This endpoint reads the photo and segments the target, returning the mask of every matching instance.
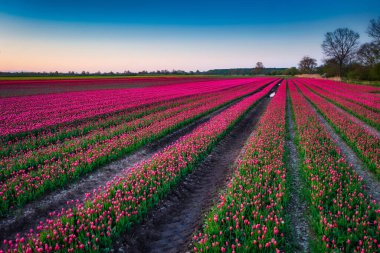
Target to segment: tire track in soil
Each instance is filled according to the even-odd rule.
[[[380,183],[374,174],[370,172],[370,171],[364,163],[356,154],[346,143],[335,131],[333,128],[321,114],[317,110],[315,106],[308,100],[304,94],[300,90],[300,92],[307,101],[309,105],[316,114],[318,119],[326,129],[346,160],[353,168],[359,176],[363,179],[363,183],[367,191],[372,198],[376,201],[379,206],[380,203]]]
[[[100,167],[92,172],[82,176],[78,181],[59,190],[48,193],[40,199],[30,202],[23,207],[15,210],[6,216],[0,219],[0,241],[7,239],[14,239],[17,233],[21,235],[27,234],[30,229],[35,229],[40,222],[50,217],[50,212],[59,211],[63,208],[71,207],[66,202],[70,200],[76,200],[83,201],[85,197],[85,193],[91,192],[99,187],[106,185],[108,181],[122,173],[124,169],[130,168],[137,163],[150,158],[157,152],[161,151],[167,146],[173,143],[183,136],[192,131],[201,124],[208,121],[213,117],[240,101],[244,98],[260,91],[268,85],[253,92],[248,94],[237,100],[199,119],[192,123],[173,132],[158,140],[146,145],[134,152],[120,159]]]
[[[167,253],[174,252],[186,252],[191,245],[192,234],[199,229],[203,222],[203,217],[216,202],[219,195],[220,190],[224,188],[229,180],[229,176],[242,148],[250,135],[251,135],[260,117],[265,110],[270,100],[267,95],[252,109],[248,113],[242,120],[237,123],[230,133],[225,136],[214,148],[213,150],[195,170],[181,181],[177,187],[173,189],[165,199],[159,203],[157,207],[150,213],[140,225],[123,235],[115,242],[113,252],[130,252],[134,253],[143,252],[163,252]]]
[[[302,198],[302,192],[304,188],[300,173],[300,167],[301,165],[297,149],[295,143],[295,124],[292,116],[290,96],[287,93],[287,99],[286,118],[288,129],[288,136],[286,139],[286,147],[288,151],[288,157],[287,155],[288,163],[287,172],[290,183],[290,198],[288,206],[286,207],[286,211],[289,215],[292,230],[291,231],[293,243],[295,244],[295,252],[310,252],[309,241],[314,237],[307,219],[308,207],[306,203]]]

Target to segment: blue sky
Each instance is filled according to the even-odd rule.
[[[83,71],[116,71],[133,70],[131,71],[166,69],[204,70],[216,68],[251,67],[259,60],[269,67],[285,67],[296,66],[302,56],[307,55],[316,58],[320,63],[323,58],[320,46],[323,39],[323,34],[339,27],[348,27],[360,33],[362,43],[369,40],[365,32],[370,19],[380,15],[380,0],[346,1],[298,1],[294,0],[282,1],[228,1],[224,0],[214,1],[201,0],[185,1],[120,1],[78,0],[54,1],[32,0],[0,0],[0,71]]]

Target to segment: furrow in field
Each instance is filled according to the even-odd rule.
[[[305,190],[305,185],[302,180],[301,170],[301,164],[295,142],[296,135],[295,134],[295,125],[292,113],[290,98],[289,94],[287,94],[286,117],[287,137],[286,142],[287,158],[287,177],[290,185],[289,194],[289,202],[286,208],[286,212],[290,218],[291,228],[291,243],[294,243],[294,252],[302,252],[306,253],[311,251],[309,242],[314,239],[307,216],[310,211],[304,197],[303,191]]]
[[[185,251],[194,231],[199,228],[202,222],[202,216],[210,207],[215,202],[215,198],[218,194],[219,190],[225,186],[227,179],[243,145],[253,130],[262,113],[264,112],[270,99],[267,96],[245,115],[234,127],[231,132],[218,143],[204,161],[197,166],[192,173],[187,176],[176,188],[172,190],[168,197],[163,200],[140,226],[123,236],[115,243],[114,248],[116,251],[121,250],[132,252],[180,252]],[[275,88],[270,92],[275,92]]]
[[[275,252],[282,251],[288,248],[285,232],[288,225],[285,221],[285,208],[288,197],[288,192],[286,188],[285,147],[286,84],[284,81],[261,118],[254,135],[249,138],[245,148],[226,190],[220,196],[220,200],[211,210],[206,217],[202,232],[194,235],[194,252]]]

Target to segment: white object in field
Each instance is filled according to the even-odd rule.
[[[271,98],[275,96],[275,92],[274,92],[270,94],[269,97]]]

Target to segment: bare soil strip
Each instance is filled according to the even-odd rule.
[[[163,149],[167,146],[173,143],[181,137],[192,131],[201,124],[208,121],[210,119],[239,101],[239,100],[223,107],[212,113],[158,140],[141,148],[133,153],[122,158],[107,165],[103,166],[88,174],[83,176],[80,180],[60,190],[49,193],[40,199],[32,202],[8,215],[8,216],[0,220],[0,241],[7,239],[13,239],[18,232],[20,235],[28,233],[30,229],[34,229],[39,223],[49,217],[49,213],[68,207],[67,201],[72,200],[76,200],[83,201],[85,197],[85,193],[89,193],[101,186],[103,186],[111,179],[121,174],[123,170],[131,167],[135,164],[143,160],[151,158],[155,153]]]
[[[293,241],[296,252],[310,252],[309,241],[313,238],[310,226],[307,220],[308,208],[306,202],[302,198],[302,192],[304,185],[301,178],[300,169],[301,164],[295,143],[295,124],[292,117],[290,97],[288,93],[287,100],[287,106],[286,119],[289,133],[285,144],[288,151],[288,175],[287,177],[290,183],[290,200],[286,210],[289,215],[291,224]]]
[[[311,107],[317,115],[319,120],[325,127],[334,141],[338,146],[348,163],[351,164],[357,173],[363,180],[363,182],[368,192],[377,203],[380,204],[380,183],[377,179],[375,175],[370,172],[370,171],[363,162],[356,154],[346,143],[335,131],[329,123],[325,119],[317,110],[313,104],[305,97]]]
[[[190,244],[193,233],[201,227],[204,214],[216,203],[219,192],[226,186],[234,164],[242,148],[254,129],[257,122],[269,103],[270,98],[266,97],[257,104],[242,120],[238,122],[230,133],[220,141],[202,163],[175,188],[169,194],[148,216],[143,223],[121,237],[114,245],[114,252],[186,252]]]

